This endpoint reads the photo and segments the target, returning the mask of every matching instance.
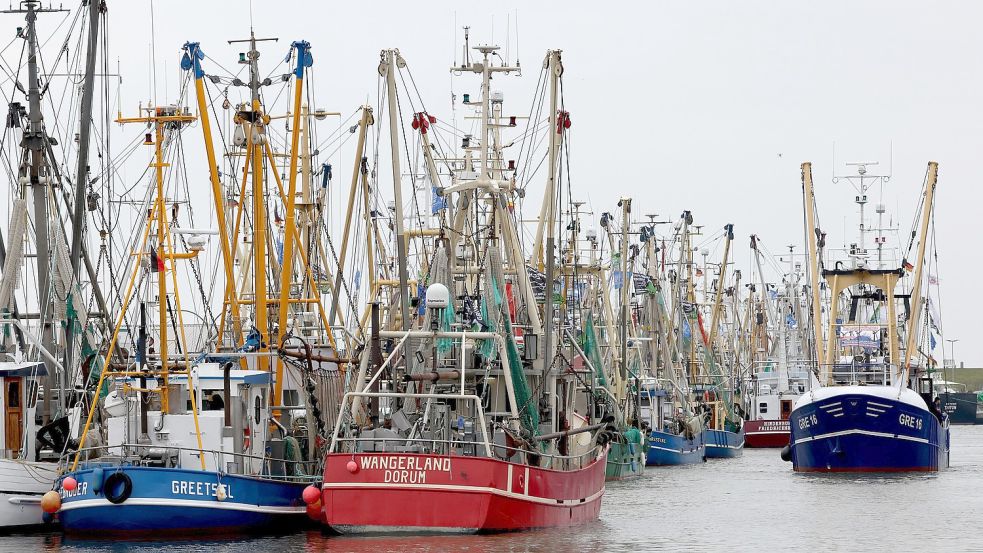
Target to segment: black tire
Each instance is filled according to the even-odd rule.
[[[113,472],[105,481],[103,486],[104,494],[107,500],[114,504],[120,504],[124,502],[131,496],[133,485],[131,478],[126,474],[122,472]]]

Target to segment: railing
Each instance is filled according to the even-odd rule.
[[[411,453],[405,450],[417,445],[423,446],[424,453],[449,454],[458,449],[461,455],[468,456],[466,449],[471,448],[473,453],[469,456],[480,457],[479,451],[484,450],[483,457],[505,459],[510,459],[517,453],[522,453],[528,459],[549,459],[549,465],[557,470],[568,470],[585,467],[585,459],[593,460],[595,454],[593,450],[577,456],[552,455],[520,448],[494,444],[489,440],[488,429],[480,397],[470,394],[395,393],[391,392],[347,392],[342,400],[340,412],[344,414],[354,398],[385,398],[458,400],[474,402],[477,425],[480,429],[481,441],[455,440],[411,436],[406,438],[400,437],[344,437],[340,436],[344,415],[337,418],[328,452],[342,452],[359,453],[359,444],[368,444],[383,443],[383,452],[396,453]],[[392,452],[386,447],[389,443],[398,444],[403,451],[397,451],[395,444]],[[346,450],[341,449],[342,445],[350,445]],[[506,455],[496,455],[495,452],[502,452]],[[431,445],[428,451],[425,445]]]
[[[889,384],[892,380],[892,374],[897,374],[897,366],[883,363],[837,363],[822,366],[826,373],[830,375],[832,382],[836,384]]]
[[[338,438],[337,443],[348,452],[355,454],[369,453],[409,454],[416,453],[446,455],[455,455],[480,458],[484,457],[505,460],[511,460],[516,454],[525,455],[526,459],[534,458],[547,461],[547,466],[538,465],[544,468],[555,470],[568,470],[581,469],[591,464],[597,455],[594,449],[579,455],[567,456],[537,452],[517,447],[466,440],[450,440],[426,438],[378,437]],[[493,455],[479,455],[478,452],[488,444]],[[359,447],[364,444],[372,444],[372,450],[364,450]],[[413,445],[422,445],[422,451],[412,451]],[[381,452],[375,444],[380,442],[384,443]],[[474,453],[468,454],[469,449]]]
[[[165,462],[176,456],[174,466],[160,468],[174,468],[183,469],[180,464],[180,456],[175,452],[189,452],[191,456],[200,458],[202,453],[212,455],[216,472],[240,476],[255,477],[270,480],[289,482],[307,482],[321,479],[322,461],[298,461],[267,456],[261,456],[214,450],[205,450],[160,444],[140,444],[124,443],[117,444],[87,447],[80,450],[85,464],[101,464],[119,465],[128,464],[136,466],[159,466],[147,463],[149,457],[128,453],[137,449],[165,451],[167,456],[161,459]],[[222,468],[227,466],[227,457],[232,457],[232,461],[238,465],[238,460],[258,461],[261,470],[253,475],[242,472],[230,473]],[[110,454],[87,458],[85,453],[90,452],[98,453],[112,449],[121,449],[122,455]],[[285,474],[276,474],[273,465],[283,463]],[[302,467],[303,475],[289,474],[292,467]],[[200,471],[196,463],[194,468],[186,469]]]

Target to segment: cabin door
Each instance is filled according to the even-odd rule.
[[[788,420],[790,416],[792,409],[792,400],[781,400],[781,420]]]
[[[12,457],[16,457],[21,446],[22,430],[22,379],[19,377],[11,377],[4,380],[5,392],[4,396],[5,434],[5,443],[4,447],[11,452]]]

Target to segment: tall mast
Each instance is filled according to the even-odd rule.
[[[99,29],[99,20],[101,0],[89,0],[89,31],[87,48],[85,73],[84,77],[80,113],[79,143],[78,152],[73,217],[73,229],[71,249],[71,262],[74,279],[78,280],[81,251],[83,226],[82,222],[85,216],[85,193],[88,180],[88,159],[94,90],[94,77]]]
[[[623,387],[628,378],[628,363],[629,305],[630,299],[629,286],[633,283],[629,281],[628,262],[628,247],[631,205],[631,198],[624,197],[619,201],[619,205],[622,209],[622,220],[620,252],[620,267],[622,275],[622,284],[620,292],[620,347],[621,351],[619,388]],[[623,399],[624,389],[618,389],[619,399]]]
[[[285,209],[285,236],[283,242],[283,254],[280,272],[281,277],[279,303],[277,344],[281,343],[287,334],[287,328],[290,303],[290,294],[294,263],[294,235],[291,231],[295,228],[296,218],[296,198],[301,127],[301,112],[303,96],[304,70],[312,64],[310,53],[310,44],[306,41],[296,41],[291,45],[296,49],[295,88],[288,187]],[[284,364],[282,360],[278,360],[272,400],[274,405],[279,405],[283,386],[283,374]]]
[[[921,294],[925,252],[928,240],[927,234],[932,215],[934,196],[938,171],[938,163],[931,160],[928,164],[928,172],[920,231],[918,251],[915,266],[914,283],[911,295],[912,311],[908,320],[904,363],[899,371],[901,388],[906,386],[910,371],[911,358],[914,350],[918,333],[918,325],[923,302]],[[896,337],[891,335],[890,339],[895,341]]]
[[[820,366],[824,358],[824,347],[822,329],[822,317],[819,281],[820,276],[821,264],[818,254],[817,237],[817,229],[815,219],[815,201],[810,161],[801,165],[804,207],[806,222],[806,237],[808,249],[808,261],[807,266],[810,279],[810,291],[812,298],[812,324],[813,328],[817,367],[826,376],[820,379],[823,383],[831,376],[831,372],[827,373],[829,368]]]
[[[399,150],[399,117],[396,94],[396,87],[395,76],[397,64],[406,65],[396,50],[384,50],[383,55],[387,86],[387,96],[390,126],[390,139],[395,208],[395,225],[399,283],[400,289],[399,294],[402,331],[410,328],[409,310],[407,256],[403,212]],[[484,170],[487,149],[483,148],[482,153],[482,165]],[[487,132],[487,112],[485,112],[485,123],[483,127]],[[485,88],[485,107],[487,107],[487,88]]]
[[[550,50],[547,54],[546,64],[550,86],[550,113],[548,130],[549,138],[547,182],[541,209],[533,251],[532,263],[542,270],[544,261],[543,240],[545,231],[548,243],[552,228],[548,226],[553,220],[556,189],[557,161],[561,144],[562,134],[562,126],[558,125],[559,119],[559,109],[558,98],[560,78],[563,72],[560,50]],[[551,246],[547,243],[547,253]]]
[[[708,341],[708,347],[712,349],[715,342],[724,292],[725,288],[726,276],[730,246],[733,239],[733,224],[727,224],[725,227],[726,234],[723,258],[719,278],[717,284],[717,291],[713,310],[711,318],[711,326]]]
[[[683,310],[684,299],[683,278],[683,266],[687,248],[689,227],[692,217],[690,211],[684,211],[682,215],[682,225],[680,231],[680,248],[676,276],[676,307],[678,318],[678,360],[681,366],[683,365],[684,341],[683,329],[685,323],[685,314]],[[688,370],[682,372],[688,376]],[[693,328],[690,329],[692,339]]]
[[[89,0],[89,30],[79,123],[80,123],[75,188],[70,259],[72,270],[73,285],[79,282],[80,263],[85,216],[86,188],[88,181],[88,159],[94,90],[94,77],[99,28],[99,17],[102,0]],[[66,369],[72,366],[74,324],[69,323],[65,328],[66,338]]]
[[[255,34],[251,28],[250,39],[229,41],[229,43],[248,42],[250,50],[246,55],[245,63],[249,66],[249,86],[251,93],[251,113],[246,116],[250,119],[249,131],[247,135],[247,163],[251,164],[252,177],[253,259],[254,326],[261,337],[259,351],[268,351],[266,342],[270,339],[267,288],[267,206],[265,201],[264,170],[264,147],[267,141],[265,130],[268,118],[262,109],[260,98],[260,87],[264,84],[259,78],[257,41],[276,41],[277,39],[256,39]],[[269,367],[269,358],[260,355],[257,359],[257,368],[266,371]]]
[[[209,175],[222,255],[226,286],[225,297],[229,303],[234,332],[234,345],[241,345],[242,334],[239,305],[236,292],[235,278],[233,274],[235,257],[232,248],[226,216],[226,205],[218,170],[218,165],[211,133],[210,115],[204,87],[205,74],[199,63],[204,56],[198,42],[189,42],[184,45],[187,57],[187,64],[182,59],[182,67],[193,70],[193,75],[206,155],[209,166]],[[223,313],[226,308],[223,304]]]
[[[28,52],[28,82],[29,123],[23,142],[28,154],[20,173],[21,183],[30,186],[33,199],[38,291],[39,322],[42,335],[42,347],[53,353],[55,346],[52,324],[49,243],[48,185],[51,180],[45,157],[48,140],[42,124],[41,99],[37,60],[36,18],[39,11],[50,11],[37,8],[35,1],[24,2],[26,13]],[[46,367],[43,421],[46,425],[52,417],[50,400],[54,386],[55,366],[45,358]]]

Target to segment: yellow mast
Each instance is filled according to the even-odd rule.
[[[285,200],[285,235],[283,241],[283,256],[280,274],[281,275],[278,320],[279,344],[287,334],[287,321],[290,303],[290,292],[293,273],[293,258],[295,222],[295,205],[298,170],[298,160],[301,119],[301,107],[303,95],[304,69],[312,63],[309,51],[311,45],[305,41],[297,41],[292,44],[296,51],[295,87],[288,188]],[[279,405],[279,399],[282,392],[284,363],[278,359],[272,401],[273,405]]]
[[[168,125],[180,125],[193,122],[196,118],[176,110],[169,112],[168,108],[149,107],[141,109],[148,112],[147,116],[130,118],[117,117],[117,123],[141,123],[153,125],[155,153],[154,159],[156,196],[154,206],[149,213],[140,248],[135,254],[142,257],[151,255],[146,250],[152,220],[157,223],[157,252],[161,260],[171,259],[169,270],[165,262],[163,270],[158,270],[159,340],[159,352],[162,382],[156,390],[160,397],[162,415],[168,413],[169,371],[167,356],[167,319],[166,300],[167,296],[166,271],[171,270],[182,341],[186,345],[174,260],[194,258],[198,251],[181,254],[174,252],[169,233],[165,203],[163,169],[170,166],[163,158],[164,127]],[[132,297],[135,283],[142,264],[137,260],[134,267],[100,374],[96,390],[96,396],[90,408],[71,470],[76,470],[98,402],[98,395],[107,375],[111,372],[110,360],[115,350],[119,334],[124,324],[126,310]],[[187,375],[188,385],[201,465],[205,470],[205,461],[198,417],[198,411],[190,369],[191,365],[186,346],[183,350],[185,361],[185,370],[180,372]],[[124,371],[115,373],[121,376],[145,374]],[[148,139],[145,144],[152,145]]]
[[[242,344],[242,331],[234,277],[233,273],[234,259],[229,238],[224,195],[218,173],[218,168],[210,126],[210,119],[203,81],[205,74],[200,65],[200,61],[204,56],[197,42],[189,42],[184,45],[186,56],[182,61],[182,67],[193,70],[197,102],[209,170],[209,174],[218,227],[219,237],[226,281],[226,299],[231,306],[231,317],[234,330],[235,344]],[[225,306],[223,303],[223,326],[224,329]],[[219,343],[221,344],[223,334],[219,334]]]
[[[832,374],[828,367],[821,368],[825,358],[822,326],[822,319],[821,300],[819,280],[821,275],[819,273],[821,265],[818,254],[815,215],[815,200],[810,162],[801,163],[801,177],[803,185],[803,194],[806,222],[806,236],[808,247],[808,262],[812,302],[813,320],[813,327],[817,366],[826,377],[822,379],[828,382]],[[836,301],[835,296],[832,301]]]
[[[905,386],[908,379],[911,367],[911,359],[915,348],[922,303],[921,295],[924,257],[928,239],[927,233],[932,213],[938,170],[938,163],[931,160],[928,164],[924,204],[920,229],[919,244],[915,266],[914,282],[911,296],[912,312],[908,321],[907,336],[904,363],[899,369],[900,385]],[[890,340],[896,340],[895,336],[891,335]]]

